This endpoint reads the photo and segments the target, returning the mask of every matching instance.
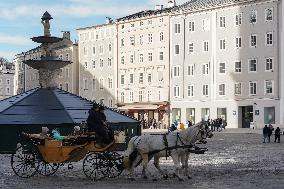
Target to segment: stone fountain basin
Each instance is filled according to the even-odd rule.
[[[43,69],[47,69],[52,71],[53,70],[59,69],[65,67],[67,65],[72,63],[71,61],[55,60],[27,60],[23,62],[25,63],[25,64],[33,68],[34,69],[38,69],[36,70]]]
[[[54,43],[59,42],[63,40],[63,38],[54,37],[46,36],[40,36],[31,38],[32,40],[33,41],[39,43]]]

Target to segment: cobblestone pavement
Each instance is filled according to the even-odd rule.
[[[205,146],[210,150],[203,155],[192,154],[189,162],[192,179],[181,182],[174,178],[170,178],[166,180],[161,179],[151,163],[149,167],[153,169],[153,174],[159,178],[158,181],[147,180],[141,179],[141,166],[137,168],[135,173],[136,181],[129,181],[125,172],[117,178],[94,182],[85,178],[82,169],[82,162],[75,163],[73,170],[68,170],[66,166],[60,168],[56,174],[49,177],[45,177],[37,175],[29,179],[21,179],[14,175],[10,165],[10,155],[0,155],[0,189],[21,189],[40,188],[44,189],[53,188],[71,189],[82,188],[91,189],[98,188],[102,189],[127,188],[143,189],[150,188],[200,188],[205,189],[209,188],[218,189],[258,189],[262,188],[269,189],[277,189],[284,188],[284,149],[283,143],[262,143],[262,139],[261,135],[252,132],[244,133],[233,132],[225,131],[227,132],[215,133],[213,138],[208,140],[208,142]],[[169,171],[173,171],[173,165],[172,160],[163,158],[162,160],[161,167]]]

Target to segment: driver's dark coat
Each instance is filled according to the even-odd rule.
[[[96,128],[104,126],[103,125],[102,121],[102,117],[99,111],[96,111],[92,109],[89,110],[89,115],[87,119],[87,124],[89,129],[91,128],[95,128],[94,129]]]

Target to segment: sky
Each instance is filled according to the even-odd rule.
[[[41,17],[45,11],[48,11],[54,19],[51,22],[51,34],[54,36],[62,36],[61,31],[71,31],[71,40],[73,41],[78,38],[76,29],[83,27],[92,26],[105,23],[105,18],[110,17],[114,19],[144,10],[154,9],[154,5],[161,4],[167,5],[167,0],[7,0],[0,0],[0,57],[8,58],[9,62],[13,60],[14,55],[27,51],[37,46],[38,45],[30,40],[31,37],[43,35],[43,27],[41,23]],[[179,5],[189,0],[176,0],[177,5]]]

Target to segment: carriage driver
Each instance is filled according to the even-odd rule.
[[[104,118],[100,112],[100,108],[98,104],[94,103],[92,108],[89,111],[89,115],[87,119],[88,132],[96,132],[96,133],[99,137],[100,142],[99,140],[95,141],[99,143],[109,144],[111,141],[107,131],[107,129],[105,125],[105,121]]]

